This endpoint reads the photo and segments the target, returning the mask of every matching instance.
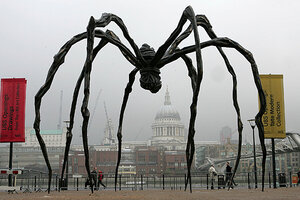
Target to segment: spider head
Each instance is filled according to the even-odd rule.
[[[161,83],[160,70],[154,66],[150,66],[150,63],[153,58],[154,58],[155,54],[155,52],[153,48],[152,48],[147,44],[143,44],[141,48],[140,49],[141,53],[147,64],[147,66],[144,66],[140,71],[141,76],[140,79],[140,83],[141,87],[152,92],[153,93],[157,93],[160,89],[162,85]]]

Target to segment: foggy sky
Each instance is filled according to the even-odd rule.
[[[300,1],[294,0],[283,1],[279,0],[228,0],[176,1],[172,0],[156,1],[132,1],[112,0],[108,1],[64,0],[12,0],[0,2],[0,44],[0,78],[27,78],[26,127],[32,127],[34,116],[34,96],[43,84],[54,56],[64,44],[75,35],[85,32],[90,16],[99,19],[104,12],[115,14],[122,18],[136,44],[140,47],[143,43],[147,43],[156,50],[162,45],[177,25],[183,11],[188,5],[192,6],[196,14],[205,14],[210,21],[216,34],[220,37],[228,37],[236,41],[252,52],[258,66],[260,74],[283,74],[284,80],[286,130],[300,133],[300,83],[299,79],[300,71],[299,65],[300,29]],[[171,97],[172,106],[177,109],[186,128],[188,128],[189,116],[189,108],[192,96],[192,90],[186,67],[182,61],[178,60],[164,67],[161,71],[163,86],[159,93],[154,95],[140,88],[138,74],[130,97],[125,115],[123,128],[124,140],[146,140],[152,136],[151,125],[157,112],[163,104],[165,91],[168,86]],[[195,139],[204,141],[213,140],[219,140],[219,133],[222,127],[229,126],[234,132],[237,128],[237,120],[232,101],[232,80],[221,57],[215,48],[211,47],[202,50],[204,66],[204,75],[200,91],[197,115]],[[134,68],[122,55],[118,49],[112,45],[107,45],[98,55],[94,62],[91,77],[91,91],[89,109],[92,114],[95,109],[95,114],[91,122],[89,132],[89,144],[99,144],[103,138],[106,119],[103,103],[105,100],[109,116],[117,129],[118,119],[125,86],[128,81],[128,74]],[[42,100],[41,115],[41,129],[56,129],[59,117],[60,91],[63,90],[63,107],[62,120],[69,120],[69,113],[74,87],[85,60],[86,54],[86,41],[81,41],[70,50],[64,63],[57,72],[51,88]],[[249,63],[237,52],[231,49],[225,50],[236,72],[238,79],[238,96],[244,128],[244,138],[252,142],[252,131],[247,120],[254,118],[258,110],[258,97]],[[83,93],[81,89],[81,97],[77,105],[74,132],[74,143],[81,144],[80,131],[82,120],[80,109]],[[127,47],[129,46],[118,27],[112,23],[106,28],[115,32]],[[199,27],[201,41],[208,40],[207,34]],[[180,47],[194,44],[191,35]],[[101,90],[99,100],[96,104],[96,97]]]

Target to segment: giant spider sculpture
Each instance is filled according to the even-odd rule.
[[[188,6],[183,13],[176,28],[162,46],[160,46],[156,52],[149,45],[145,44],[139,49],[129,34],[127,29],[121,18],[113,14],[104,13],[100,19],[96,21],[92,16],[87,27],[87,31],[75,36],[62,46],[58,53],[54,56],[54,60],[50,68],[44,85],[40,88],[35,97],[35,117],[34,128],[47,166],[49,171],[48,194],[50,191],[52,172],[51,166],[48,158],[46,146],[40,133],[40,108],[42,98],[50,88],[54,77],[60,65],[63,64],[65,57],[72,46],[83,39],[87,39],[87,53],[85,63],[78,79],[74,90],[72,103],[70,111],[70,123],[67,131],[63,165],[62,169],[61,178],[63,178],[64,172],[72,138],[72,131],[74,120],[75,110],[82,81],[84,80],[84,96],[81,108],[81,112],[83,117],[82,130],[82,134],[85,157],[85,164],[90,183],[92,179],[90,169],[88,148],[87,131],[88,123],[90,114],[88,108],[90,88],[90,75],[93,61],[98,53],[105,45],[109,43],[117,47],[123,55],[134,67],[129,76],[129,81],[125,89],[124,95],[119,118],[119,122],[117,135],[118,141],[118,155],[115,174],[115,191],[117,185],[118,169],[121,157],[122,137],[122,129],[123,117],[128,99],[130,93],[138,70],[140,73],[140,86],[145,89],[149,90],[153,93],[157,93],[161,87],[160,69],[166,65],[180,58],[185,62],[191,82],[191,86],[193,94],[190,109],[190,117],[186,150],[187,172],[187,178],[185,184],[185,191],[189,183],[190,189],[192,193],[191,176],[191,169],[195,148],[194,143],[195,125],[198,97],[203,74],[203,68],[201,50],[210,46],[215,46],[223,58],[227,68],[232,77],[233,85],[233,93],[232,91],[233,104],[236,111],[239,136],[238,150],[232,178],[233,178],[238,166],[241,154],[242,130],[243,126],[240,114],[240,110],[237,99],[237,81],[235,72],[223,50],[222,47],[231,48],[235,49],[246,58],[251,65],[252,72],[255,84],[259,95],[260,109],[255,118],[259,131],[259,135],[263,153],[262,166],[263,178],[265,171],[266,149],[264,143],[264,132],[261,117],[265,111],[266,105],[265,97],[262,88],[256,63],[251,53],[236,42],[228,38],[220,38],[216,36],[206,16],[202,15],[195,15],[192,7]],[[105,27],[112,22],[116,23],[129,43],[134,52],[132,52],[124,45],[116,34],[109,30],[103,31],[100,29]],[[183,40],[189,36],[193,31],[195,44],[180,49],[178,46]],[[211,39],[201,43],[199,37],[198,30],[198,26],[202,27]],[[197,65],[195,68],[188,54],[195,52]],[[95,38],[101,38],[98,44],[94,47]],[[185,31],[182,31],[183,27],[189,21],[189,25]],[[262,181],[262,190],[264,190],[264,178]],[[93,186],[90,191],[93,192]]]

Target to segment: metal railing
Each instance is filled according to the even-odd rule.
[[[186,174],[174,175],[162,174],[164,175],[119,175],[117,185],[117,190],[149,190],[153,189],[164,190],[184,190],[185,186]],[[23,170],[23,173],[19,175],[13,175],[13,186],[20,186],[23,192],[33,192],[46,191],[48,187],[48,173],[32,170]],[[86,185],[87,177],[77,177],[73,178],[73,174],[69,174],[67,187],[65,183],[65,180],[61,181],[58,174],[54,174],[51,183],[51,190],[61,191],[62,190],[88,190],[90,186]],[[253,189],[255,188],[254,173],[252,172],[237,173],[233,181],[238,185],[234,188],[244,188]],[[208,173],[194,173],[192,176],[192,189],[211,189],[211,183],[212,181]],[[277,187],[291,187],[297,185],[294,178],[297,176],[296,172],[292,172],[285,174],[277,173]],[[115,186],[115,178],[114,174],[104,174],[104,179],[102,181],[108,190],[114,190]],[[227,184],[224,182],[225,176],[224,174],[214,179],[214,188],[219,189],[226,188]],[[267,172],[265,176],[265,182],[264,184],[265,188],[273,188],[272,172]],[[0,175],[0,186],[8,186],[8,175]],[[258,189],[262,187],[262,175],[258,173]],[[99,189],[104,189],[101,185]]]

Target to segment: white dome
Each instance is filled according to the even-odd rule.
[[[153,134],[151,142],[152,141],[154,146],[162,146],[167,149],[171,150],[178,149],[178,144],[181,144],[181,142],[184,142],[184,138],[185,134],[184,130],[184,126],[181,122],[179,113],[177,111],[171,104],[170,97],[168,90],[168,89],[166,91],[164,104],[158,112],[157,112],[154,123],[152,123],[152,128]]]
[[[165,105],[163,106],[162,106],[159,112],[157,112],[155,119],[156,120],[168,118],[172,118],[178,120],[180,120],[180,116],[178,112],[170,105]]]
[[[170,98],[168,90],[167,89],[165,96],[165,100],[164,104],[161,108],[157,113],[155,119],[156,120],[164,119],[169,118],[170,120],[170,118],[178,120],[180,120],[180,116],[176,109],[175,110],[171,104]]]

